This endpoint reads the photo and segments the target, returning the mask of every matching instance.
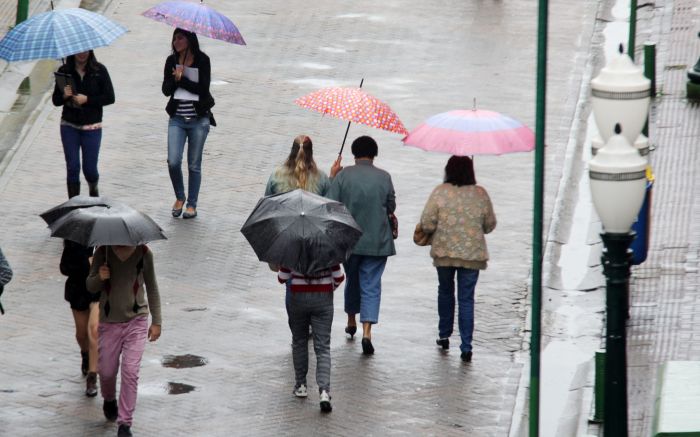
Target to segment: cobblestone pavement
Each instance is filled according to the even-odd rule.
[[[700,360],[700,300],[699,287],[700,225],[697,218],[700,213],[700,156],[697,149],[700,138],[700,121],[697,104],[692,104],[686,100],[686,71],[693,66],[700,54],[700,41],[697,37],[700,19],[697,0],[657,1],[660,63],[658,74],[660,91],[650,129],[650,137],[658,148],[652,155],[652,164],[656,178],[653,195],[651,226],[652,230],[648,259],[633,271],[631,294],[632,304],[628,328],[628,385],[630,436],[647,436],[651,434],[655,405],[655,390],[659,366],[668,360]]]
[[[269,1],[209,2],[237,23],[249,45],[242,47],[202,38],[203,49],[212,57],[216,126],[206,144],[198,219],[186,221],[170,218],[172,195],[165,162],[166,118],[160,80],[172,29],[137,15],[156,1],[112,0],[105,13],[130,28],[130,33],[96,55],[111,70],[118,103],[107,108],[101,156],[101,191],[148,213],[166,230],[169,241],[152,243],[163,299],[163,337],[145,349],[133,432],[139,435],[451,435],[502,436],[508,433],[522,365],[514,358],[522,343],[530,255],[532,155],[476,158],[477,178],[491,193],[500,224],[488,241],[492,259],[478,286],[474,362],[463,366],[456,348],[444,356],[436,350],[436,278],[426,249],[414,246],[409,235],[431,190],[440,181],[446,157],[402,147],[399,136],[354,125],[349,135],[372,134],[381,146],[376,164],[392,173],[397,192],[400,237],[385,274],[381,321],[374,331],[375,357],[363,358],[359,342],[345,340],[341,292],[336,297],[336,320],[333,330],[332,415],[320,416],[315,397],[301,402],[291,396],[293,372],[282,290],[265,264],[259,263],[238,230],[261,194],[270,170],[287,155],[293,136],[304,131],[313,138],[317,163],[328,169],[342,138],[346,123],[297,108],[292,100],[325,85],[354,86],[364,77],[364,89],[389,103],[410,129],[434,113],[472,106],[500,110],[533,125],[536,2],[516,0],[430,3],[413,0],[337,2]],[[0,209],[4,214],[0,243],[17,273],[2,299],[8,312],[0,321],[0,426],[6,435],[114,435],[114,426],[103,421],[100,399],[85,399],[69,307],[63,300],[63,277],[57,272],[61,241],[50,238],[37,214],[65,199],[64,166],[58,131],[60,112],[48,103],[41,105],[35,123],[0,178]],[[552,1],[553,15],[549,73],[548,196],[556,192],[561,163],[589,49],[597,1]],[[165,355],[196,354],[209,360],[204,366],[187,369],[164,368],[160,362]],[[193,385],[194,392],[169,396],[165,388],[171,382]]]

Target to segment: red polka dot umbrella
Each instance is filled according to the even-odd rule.
[[[359,123],[380,129],[404,135],[409,134],[399,118],[388,105],[359,88],[343,87],[330,87],[319,90],[294,100],[298,106],[351,122]]]

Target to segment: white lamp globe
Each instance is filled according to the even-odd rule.
[[[601,220],[605,232],[624,234],[628,233],[636,219],[643,203],[647,184],[646,173],[647,162],[621,133],[621,127],[617,123],[615,133],[589,162],[589,172],[591,193],[594,206]]]
[[[642,130],[646,121],[650,102],[650,93],[651,81],[644,76],[641,69],[634,64],[629,56],[622,53],[622,46],[620,46],[620,53],[603,68],[598,76],[591,80],[593,114],[601,136],[606,143],[610,137],[614,135],[614,129],[615,123],[620,123],[624,128],[623,134],[632,145]]]

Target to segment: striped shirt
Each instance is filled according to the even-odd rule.
[[[281,266],[278,275],[279,282],[284,284],[291,279],[290,290],[293,292],[332,292],[341,284],[344,279],[344,275],[339,265],[335,265],[329,269],[321,271],[312,275],[305,275]]]
[[[193,103],[193,101],[189,100],[178,100],[178,104],[176,112],[176,116],[189,117],[196,117],[197,115]]]

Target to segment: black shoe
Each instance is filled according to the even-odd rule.
[[[186,210],[185,211],[183,214],[183,219],[189,219],[197,217],[197,213],[196,209],[192,208],[194,212],[190,212]]]
[[[105,400],[103,404],[103,411],[106,419],[112,422],[116,421],[118,417],[118,410],[117,399],[109,401]]]
[[[86,385],[86,389],[85,394],[89,397],[95,397],[97,394],[97,374],[94,372],[89,372],[87,376]]]
[[[181,208],[175,208],[173,207],[171,211],[172,216],[176,218],[180,216],[182,214],[184,205],[184,200],[183,203],[180,207]]]
[[[125,424],[120,424],[122,425],[119,425],[117,437],[132,437],[133,435],[131,431],[130,426]]]
[[[449,338],[440,338],[436,340],[436,344],[439,346],[441,346],[443,350],[448,350],[449,348]]]
[[[357,331],[357,326],[346,326],[345,329],[345,333],[350,335],[351,339],[353,338]]]
[[[92,197],[99,197],[98,182],[88,182],[89,190],[89,196]]]
[[[461,357],[462,361],[467,362],[471,362],[472,360],[472,352],[470,351],[468,352],[463,352],[461,353]]]
[[[89,356],[88,352],[85,351],[81,351],[82,362],[81,363],[81,371],[83,376],[85,376],[88,374],[89,364]]]
[[[364,337],[363,337],[361,343],[364,355],[373,355],[374,353],[374,348],[372,344],[371,339]]]

